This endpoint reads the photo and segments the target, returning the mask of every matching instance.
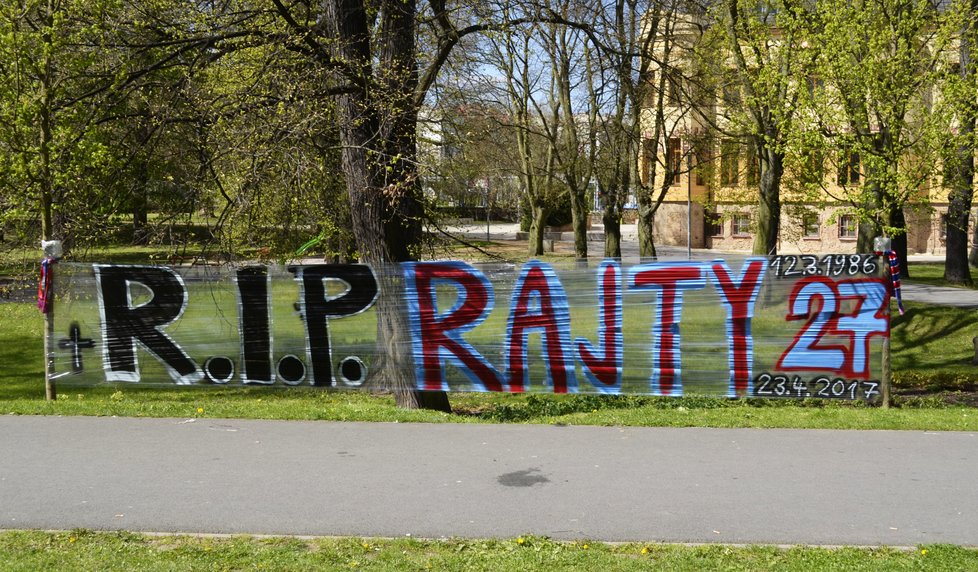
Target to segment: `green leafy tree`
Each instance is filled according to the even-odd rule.
[[[69,249],[79,239],[93,238],[93,231],[104,218],[106,201],[96,198],[115,162],[108,133],[97,122],[105,114],[101,86],[112,80],[112,70],[105,69],[98,47],[104,36],[106,21],[89,16],[112,7],[111,3],[58,0],[33,0],[0,6],[0,63],[5,80],[0,87],[0,146],[4,160],[4,176],[0,182],[6,208],[0,216],[8,224],[38,223],[41,238],[62,240]]]
[[[319,70],[308,58],[274,42],[252,46],[239,46],[222,57],[220,64],[210,65],[194,79],[196,115],[206,130],[199,159],[203,175],[199,181],[217,219],[212,230],[223,252],[236,252],[243,248],[256,249],[262,257],[289,258],[299,250],[315,248],[333,259],[348,260],[355,250],[349,230],[351,218],[340,163],[340,154],[331,98],[322,94],[314,79]]]
[[[293,46],[311,56],[327,74],[320,89],[333,95],[347,193],[350,202],[353,233],[362,259],[375,265],[412,260],[417,254],[422,238],[423,199],[417,170],[417,144],[418,116],[439,73],[460,41],[465,36],[526,22],[529,18],[510,18],[486,4],[465,9],[437,0],[420,5],[412,0],[296,2],[290,4],[273,0],[277,15],[288,24]],[[394,391],[400,406],[450,408],[444,393],[414,391],[405,316],[397,304],[382,301],[378,309],[378,334],[384,355],[392,364],[380,385]],[[384,286],[394,291],[397,287],[395,279],[386,277]]]
[[[831,0],[817,3],[811,40],[820,52],[816,74],[826,82],[825,94],[816,104],[829,158],[836,160],[845,199],[860,218],[857,251],[872,252],[874,236],[889,235],[905,269],[907,248],[905,205],[919,199],[940,160],[943,139],[949,128],[948,108],[930,97],[930,90],[944,70],[956,30],[947,12],[936,10],[931,2],[916,0],[871,0],[852,2]]]
[[[476,96],[470,94],[460,103],[450,104],[448,99],[439,101],[438,108],[441,113],[438,127],[440,131],[437,147],[440,157],[420,157],[421,163],[426,172],[425,183],[435,191],[438,198],[449,197],[460,212],[476,218],[480,206],[487,221],[494,217],[506,218],[516,216],[519,204],[518,179],[519,168],[515,153],[515,132],[509,125],[505,111],[491,102],[480,102]]]
[[[942,95],[954,105],[955,116],[959,127],[952,142],[953,156],[945,158],[948,163],[944,171],[952,174],[948,203],[945,268],[944,277],[949,283],[972,284],[972,279],[969,264],[969,224],[974,188],[976,138],[976,123],[978,119],[978,102],[975,95],[978,91],[978,76],[974,54],[978,40],[975,21],[978,16],[978,2],[970,0],[958,5],[961,17],[957,73],[949,76],[943,86]],[[978,248],[974,248],[970,255],[970,264],[978,267]]]
[[[733,88],[744,93],[738,105],[727,108],[721,130],[746,141],[750,151],[747,157],[757,165],[748,165],[748,169],[757,169],[758,209],[753,254],[776,255],[781,221],[781,183],[785,170],[785,159],[792,131],[795,127],[800,96],[806,83],[805,71],[812,58],[812,50],[804,49],[808,16],[802,4],[783,0],[725,0],[718,15],[725,36],[721,53],[728,56],[715,58],[711,62],[728,62],[733,70]],[[725,70],[713,70],[713,78],[723,78]]]

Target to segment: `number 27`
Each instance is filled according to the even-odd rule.
[[[888,299],[888,288],[884,280],[871,278],[835,282],[824,277],[814,276],[799,281],[788,299],[789,312],[785,319],[790,321],[808,319],[777,363],[780,371],[798,371],[802,370],[833,371],[852,378],[866,378],[870,376],[869,359],[871,337],[888,335],[889,318],[886,309]],[[842,314],[841,307],[844,300],[854,300],[854,310]],[[837,337],[836,343],[822,343],[825,335]],[[848,343],[843,343],[839,338],[848,338]]]

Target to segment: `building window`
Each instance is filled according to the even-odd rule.
[[[705,186],[710,178],[711,164],[711,157],[708,143],[701,142],[696,145],[694,154],[696,166],[695,167],[695,183],[699,186]]]
[[[740,146],[734,142],[730,141],[726,141],[721,146],[720,182],[722,186],[734,186],[738,184],[739,180],[739,164]]]
[[[710,224],[710,237],[722,238],[724,235],[724,225],[722,219],[719,219]]]
[[[941,240],[947,240],[947,233],[949,217],[948,213],[944,213],[940,215],[939,225],[939,235]]]
[[[806,78],[806,84],[809,97],[814,97],[816,93],[820,92],[824,90],[824,81],[820,78],[814,76],[810,76]]]
[[[651,139],[644,139],[642,142],[642,152],[643,156],[642,165],[642,180],[647,185],[651,185],[654,183],[650,179],[652,171],[652,162],[655,160],[656,148],[655,142]]]
[[[681,79],[677,78],[667,78],[668,96],[668,100],[669,104],[676,106],[682,103],[682,86]]]
[[[942,165],[943,186],[949,189],[954,187],[955,183],[955,178],[959,175],[958,168],[960,165],[960,160],[957,155],[955,146],[949,143],[945,143]]]
[[[649,70],[645,87],[642,91],[644,98],[643,102],[645,108],[651,108],[655,106],[655,102],[657,98],[657,90],[653,88],[657,85],[655,72]]]
[[[802,170],[802,183],[809,185],[819,185],[823,183],[824,177],[824,158],[821,150],[817,149],[810,149],[805,152],[805,161]]]
[[[820,238],[820,229],[819,216],[814,213],[809,213],[802,216],[803,233],[803,237],[809,239],[816,238]]]
[[[666,159],[667,167],[666,177],[670,185],[675,186],[680,184],[681,175],[682,159],[681,140],[678,138],[669,138],[668,142]]]
[[[956,173],[955,172],[955,166],[953,161],[949,159],[945,159],[943,163],[943,173],[942,180],[944,188],[949,189],[954,186]]]
[[[711,236],[715,238],[719,238],[723,237],[723,217],[712,211],[706,211],[703,221],[706,229],[706,236]]]
[[[839,166],[839,171],[837,179],[837,183],[841,186],[854,185],[858,185],[860,181],[860,157],[858,153],[849,151],[845,151],[840,155]]]
[[[733,236],[749,236],[751,231],[751,220],[749,215],[745,214],[734,214],[732,217],[732,232]]]
[[[723,91],[722,96],[724,104],[728,107],[739,107],[741,103],[741,93],[739,84],[733,83],[724,84],[722,91]]]
[[[746,163],[746,183],[750,188],[758,185],[760,169],[759,157],[754,150],[753,145],[747,145]]]
[[[773,26],[777,18],[779,8],[772,3],[766,2],[758,2],[754,8],[758,20],[766,25]]]
[[[856,219],[853,215],[843,215],[838,218],[839,238],[842,239],[853,239],[857,238],[857,231],[858,227]]]

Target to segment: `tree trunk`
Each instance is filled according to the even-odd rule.
[[[544,253],[543,244],[544,231],[548,214],[546,209],[542,206],[535,204],[531,199],[531,209],[532,215],[528,240],[528,256],[539,256]]]
[[[147,240],[147,231],[148,221],[147,204],[145,190],[145,186],[135,192],[133,199],[133,216],[132,235],[134,244],[145,244]]]
[[[858,225],[856,251],[859,253],[872,253],[874,248],[873,243],[875,237],[881,234],[878,227],[874,222],[866,221],[860,221]]]
[[[638,223],[639,252],[641,261],[653,261],[657,259],[657,255],[653,237],[654,211],[649,210],[643,213],[644,209],[640,205]]]
[[[447,397],[421,395],[416,386],[407,315],[401,303],[399,270],[396,263],[412,260],[422,237],[422,206],[415,168],[417,112],[413,99],[417,85],[415,34],[416,6],[414,0],[388,0],[381,2],[379,45],[374,55],[371,49],[368,16],[362,2],[355,0],[335,0],[326,3],[328,21],[336,41],[333,48],[337,56],[359,74],[356,89],[336,97],[336,113],[342,150],[342,165],[351,207],[353,232],[361,257],[380,273],[380,287],[389,294],[379,297],[376,308],[378,351],[384,361],[382,374],[373,379],[371,386],[392,391],[401,407],[435,406],[449,412]],[[375,54],[379,61],[376,78],[372,71]]]
[[[621,259],[621,215],[617,210],[613,204],[606,204],[603,210],[602,219],[605,238],[604,256],[607,258]]]
[[[408,318],[402,303],[404,299],[403,282],[398,268],[388,266],[389,274],[378,276],[382,292],[388,293],[377,298],[377,349],[382,369],[381,378],[370,378],[369,387],[392,392],[397,406],[406,409],[424,408],[451,413],[451,407],[447,394],[442,391],[419,391],[415,382],[412,345]]]
[[[574,235],[575,255],[578,260],[586,260],[588,256],[587,232],[588,228],[589,209],[587,208],[586,191],[577,189],[570,189],[571,197],[572,225]]]
[[[757,229],[752,250],[753,254],[773,256],[777,254],[780,223],[780,183],[783,173],[783,155],[759,144],[755,147],[756,156],[760,157],[760,173]]]
[[[973,157],[966,158],[972,161],[969,174],[965,174],[966,167],[961,166],[949,196],[949,203],[946,227],[946,253],[944,273],[944,279],[950,283],[970,285],[972,281],[968,257],[968,228],[972,201],[973,169]],[[958,160],[966,159],[959,154]]]
[[[894,231],[891,239],[892,243],[891,249],[896,252],[900,264],[901,278],[910,278],[910,270],[908,262],[908,242],[907,238],[905,214],[902,206],[891,205],[889,215],[889,225]]]
[[[973,200],[974,168],[974,135],[976,110],[974,102],[968,102],[966,116],[962,120],[960,129],[962,140],[956,150],[956,162],[952,187],[950,192],[946,226],[946,248],[944,278],[947,282],[959,284],[972,285],[972,280],[969,264],[968,250],[970,213]],[[970,51],[967,46],[968,42],[962,40],[961,53],[962,74],[970,60]]]
[[[968,284],[972,282],[968,262],[978,267],[978,248],[973,248],[969,258],[962,262],[968,249],[968,223],[973,197],[973,189],[975,170],[975,132],[978,119],[978,106],[972,97],[963,102],[964,110],[961,121],[961,142],[958,148],[958,177],[950,198],[945,275],[946,280]],[[978,14],[978,0],[971,0],[969,8],[970,16],[965,23],[959,47],[959,68],[961,76],[966,85],[973,85],[976,73],[972,50],[975,40],[976,27],[974,21]],[[962,232],[961,236],[955,236],[955,250],[960,249],[951,262],[952,242],[951,229],[952,225],[956,227],[955,232]],[[978,245],[978,225],[976,225],[974,243]],[[960,201],[960,205],[955,206],[956,199]],[[951,270],[952,263],[956,268]],[[956,244],[959,240],[964,244]]]
[[[41,234],[43,240],[64,239],[59,229],[55,230],[53,213],[55,206],[52,161],[51,155],[53,143],[54,120],[53,116],[54,104],[54,82],[50,48],[53,44],[54,7],[52,2],[47,2],[44,20],[45,29],[43,37],[45,48],[40,68],[40,124],[39,159]]]

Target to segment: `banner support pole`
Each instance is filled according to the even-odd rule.
[[[45,316],[45,329],[44,344],[45,366],[45,396],[47,401],[53,401],[57,399],[57,393],[56,384],[53,379],[54,365],[53,349],[51,346],[51,340],[54,334],[54,320],[53,313],[49,311]]]
[[[889,331],[886,337],[884,337],[882,345],[882,364],[881,387],[881,407],[884,409],[889,409],[891,405],[891,356]]]
[[[880,389],[881,397],[881,407],[888,410],[891,405],[891,379],[892,375],[891,364],[891,319],[891,315],[889,299],[887,299],[886,307],[887,321],[887,331],[882,343],[881,385]],[[880,263],[884,269],[883,273],[887,283],[888,293],[893,287],[892,269],[887,254],[891,248],[891,238],[883,236],[874,238],[874,253],[879,257]]]
[[[45,318],[45,328],[43,344],[45,366],[45,399],[51,401],[57,400],[57,389],[53,377],[55,364],[52,343],[54,336],[54,307],[53,284],[53,267],[55,263],[63,254],[62,242],[55,240],[42,240],[41,245],[44,255],[38,291],[38,306]]]

